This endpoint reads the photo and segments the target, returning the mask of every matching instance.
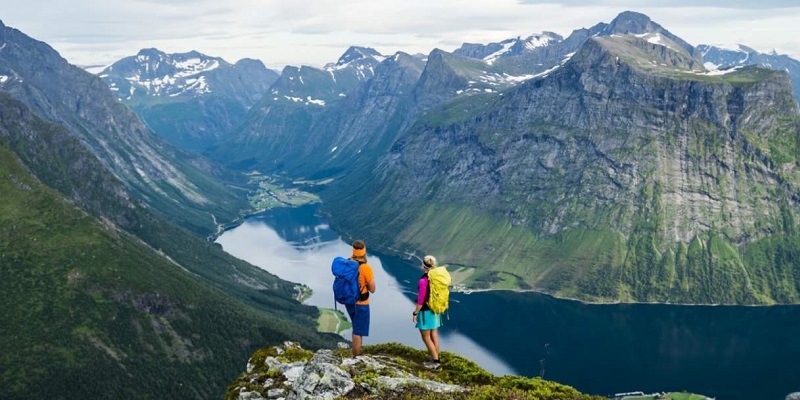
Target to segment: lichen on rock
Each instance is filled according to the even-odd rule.
[[[323,349],[313,353],[300,347],[297,343],[286,342],[281,344],[256,351],[248,363],[246,372],[230,385],[225,400],[300,399],[334,399],[345,398],[368,399],[403,398],[443,399],[507,398],[526,399],[587,399],[600,398],[582,394],[570,387],[536,378],[514,377],[497,377],[485,371],[469,360],[449,352],[442,352],[442,369],[435,371],[427,370],[421,365],[427,358],[426,352],[395,343],[365,346],[363,355],[352,357],[348,349]]]

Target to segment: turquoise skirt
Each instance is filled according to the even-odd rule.
[[[421,311],[417,318],[416,328],[423,330],[429,330],[436,329],[441,326],[441,314],[435,314],[429,310]]]

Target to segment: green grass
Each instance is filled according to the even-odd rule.
[[[683,392],[671,392],[666,394],[665,400],[704,400],[707,398],[701,395]]]
[[[295,207],[306,204],[316,203],[321,200],[317,195],[301,190],[293,184],[291,185],[296,187],[287,187],[279,178],[272,176],[265,176],[258,173],[251,173],[248,178],[251,184],[256,185],[258,189],[252,194],[248,196],[251,207],[258,212],[278,207]]]
[[[303,306],[283,298],[275,303],[275,313],[256,310],[207,284],[137,238],[113,225],[94,218],[56,192],[37,181],[8,149],[0,145],[0,237],[0,321],[0,382],[6,399],[37,397],[104,398],[211,398],[220,396],[225,386],[241,369],[255,346],[300,338],[312,348],[334,343],[314,332],[311,319],[302,317]],[[297,311],[294,322],[280,315],[283,303]],[[265,294],[261,298],[279,297],[279,293]],[[187,267],[200,268],[204,266],[183,264]]]
[[[318,319],[318,326],[317,330],[320,332],[325,332],[338,334],[352,327],[351,323],[345,318],[342,312],[329,309],[320,309],[320,315]]]

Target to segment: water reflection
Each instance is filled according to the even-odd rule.
[[[603,394],[632,390],[657,391],[692,391],[723,399],[783,399],[789,392],[800,391],[800,369],[797,362],[800,357],[800,308],[795,306],[751,307],[676,306],[643,304],[625,305],[589,305],[532,294],[493,292],[480,297],[464,296],[461,300],[465,307],[452,309],[466,333],[475,338],[496,334],[495,326],[509,327],[502,341],[479,342],[526,375],[539,375],[543,370],[545,378],[569,384],[585,392]],[[463,310],[481,309],[501,309],[505,311],[486,314],[481,323],[473,323],[459,315]]]
[[[330,269],[332,259],[337,256],[349,256],[352,248],[317,218],[313,216],[313,208],[307,206],[297,209],[278,209],[257,217],[250,218],[243,224],[226,232],[216,240],[227,252],[273,273],[284,279],[305,284],[313,290],[313,295],[307,300],[308,304],[324,308],[333,308],[335,304],[331,287],[333,279]],[[368,250],[371,243],[367,242],[369,263],[373,267],[377,285],[376,293],[370,297],[371,317],[370,335],[364,343],[400,342],[418,348],[423,348],[419,333],[411,321],[411,313],[414,308],[412,297],[419,272],[405,261],[390,257],[380,257]],[[450,324],[445,320],[445,325],[440,331],[441,349],[454,351],[471,359],[489,371],[499,375],[516,373],[510,366],[466,336],[450,328]],[[405,271],[402,283],[386,271],[385,258],[396,264],[395,268]],[[350,338],[350,331],[343,333],[345,337]]]

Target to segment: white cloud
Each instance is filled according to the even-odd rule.
[[[4,23],[52,46],[73,64],[105,64],[136,53],[141,48],[155,47],[170,53],[195,50],[233,62],[245,57],[261,59],[266,65],[279,70],[286,64],[319,66],[337,59],[351,44],[372,47],[385,54],[401,51],[428,54],[434,47],[450,51],[465,42],[484,43],[549,31],[567,36],[572,30],[610,21],[621,11],[630,10],[641,12],[691,44],[712,43],[742,43],[761,51],[777,50],[800,59],[800,7],[794,7],[791,0],[772,0],[759,2],[757,7],[749,7],[750,2],[714,0],[710,2],[635,0],[578,1],[569,6],[534,0],[404,0],[353,0],[345,1],[323,0],[118,0],[106,2],[83,0],[43,0],[35,2],[16,0],[1,0]]]

